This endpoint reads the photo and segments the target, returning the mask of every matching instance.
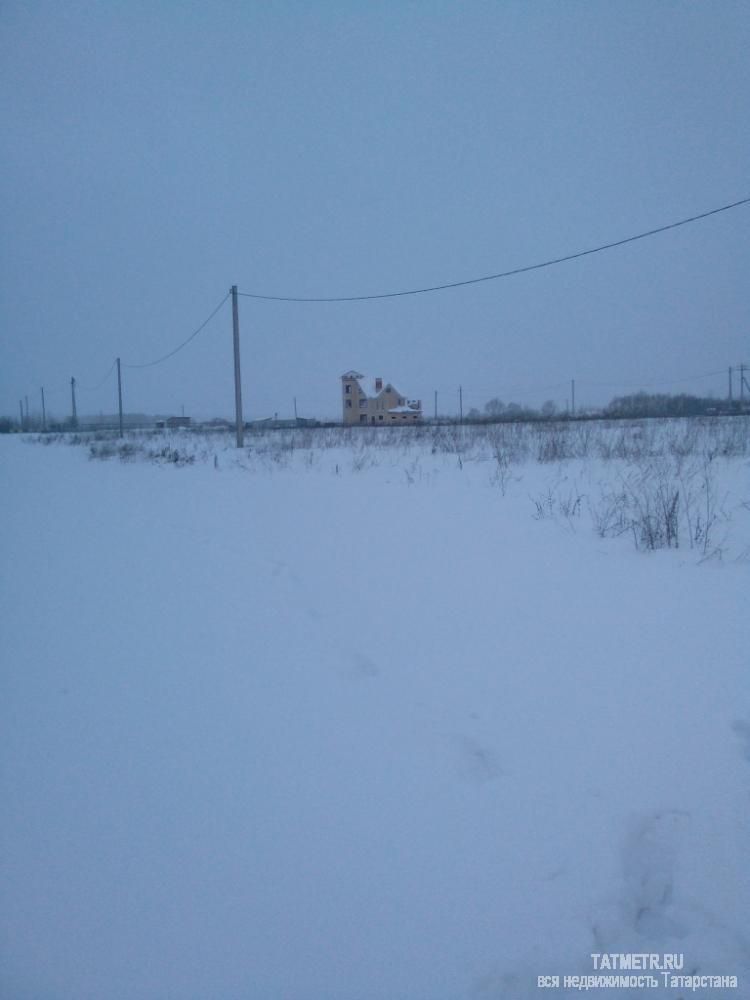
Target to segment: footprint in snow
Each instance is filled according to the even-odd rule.
[[[750,723],[746,720],[736,720],[731,726],[736,737],[740,740],[742,753],[745,759],[750,761]]]
[[[496,756],[493,750],[476,739],[462,734],[453,734],[445,737],[453,752],[456,762],[459,776],[467,781],[480,784],[497,778],[503,773]]]
[[[662,810],[649,815],[634,825],[626,843],[623,855],[623,870],[624,880],[622,902],[628,920],[637,932],[654,940],[679,934],[679,929],[671,915],[676,864],[681,839],[690,822],[690,814],[679,810]]]
[[[380,675],[380,667],[367,655],[356,651],[350,654],[353,668],[353,673],[358,676],[367,677],[375,677]]]

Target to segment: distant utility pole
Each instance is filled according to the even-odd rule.
[[[575,417],[575,379],[571,379],[571,416]]]
[[[123,438],[123,421],[122,398],[121,371],[121,362],[119,356],[116,360],[117,370],[118,396],[119,424],[119,437]]]
[[[238,299],[237,285],[231,286],[233,324],[234,373],[235,391],[236,444],[239,449],[243,446],[244,436],[241,389],[240,356]]]
[[[40,389],[41,394],[42,416],[42,431],[46,433],[46,413],[45,402],[44,389],[42,386]]]
[[[297,404],[296,397],[294,397],[293,400],[294,410],[294,414],[295,422],[296,422],[298,418],[297,411]]]
[[[23,401],[19,399],[20,417],[20,427],[22,431],[25,429],[24,422]]]
[[[729,405],[731,408],[733,401],[733,386],[732,382],[733,372],[733,367],[730,365],[728,369],[728,399]]]
[[[24,397],[25,401],[25,420],[26,430],[29,426],[29,408],[28,397],[27,395]]]
[[[438,393],[436,389],[434,392],[434,419],[436,423],[437,421],[438,412],[437,407]]]
[[[459,411],[460,423],[464,422],[463,421],[463,413],[462,392],[462,388],[463,387],[459,386]]]
[[[75,389],[76,381],[74,377],[71,377],[71,396],[72,408],[71,423],[73,428],[76,428],[78,424],[77,415]]]

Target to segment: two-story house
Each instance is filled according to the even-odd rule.
[[[341,376],[342,391],[343,420],[344,424],[393,425],[411,424],[422,420],[421,400],[409,400],[389,383],[384,383],[382,377],[375,378],[372,391],[368,393],[360,384],[365,376],[354,371],[350,371]]]

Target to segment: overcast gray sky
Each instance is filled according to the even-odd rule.
[[[746,2],[456,3],[4,2],[0,8],[3,160],[2,319],[0,412],[15,416],[23,394],[35,410],[43,384],[53,413],[67,415],[71,374],[85,387],[99,382],[116,356],[135,364],[158,358],[190,334],[235,283],[243,291],[307,296],[379,293],[472,278],[609,242],[749,196],[750,5]],[[294,395],[301,415],[339,416],[339,374],[350,368],[391,380],[406,394],[455,411],[459,383],[468,408],[495,396],[521,402],[563,401],[575,376],[578,403],[598,402],[641,385],[710,372],[749,358],[750,205],[630,245],[528,274],[434,294],[350,304],[290,304],[240,299],[245,415],[290,414]],[[200,336],[174,358],[151,369],[124,371],[125,409],[227,416],[233,411],[230,309],[227,304]],[[111,377],[99,391],[79,394],[79,412],[113,411],[116,387]],[[662,387],[672,391],[727,392],[724,374]]]

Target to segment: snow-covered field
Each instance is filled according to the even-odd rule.
[[[225,435],[129,438],[121,455],[118,441],[0,439],[3,492],[2,890],[0,996],[14,1000],[441,1000],[581,995],[575,990],[538,990],[537,975],[592,974],[591,952],[684,954],[684,973],[737,975],[737,990],[648,990],[648,996],[750,997],[750,614],[750,454],[747,419],[723,421],[389,432],[294,431],[251,435],[239,454]],[[634,997],[639,991],[609,989],[589,995]]]

